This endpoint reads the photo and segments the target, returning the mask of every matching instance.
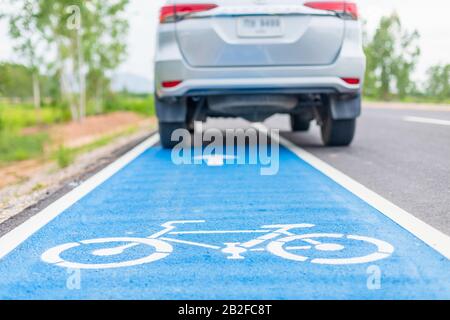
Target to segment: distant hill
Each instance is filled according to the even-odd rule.
[[[112,81],[111,87],[113,91],[118,92],[126,90],[131,93],[135,93],[139,94],[146,93],[153,93],[154,87],[153,79],[146,78],[135,74],[127,73],[119,73],[113,76]]]

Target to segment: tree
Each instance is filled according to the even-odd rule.
[[[94,89],[96,100],[100,100],[103,89],[108,85],[107,72],[117,67],[121,60],[126,48],[125,39],[128,23],[121,15],[129,0],[115,0],[107,1],[92,0],[88,2],[81,0],[39,0],[39,9],[38,27],[45,36],[48,43],[54,45],[58,58],[53,67],[59,73],[61,95],[68,101],[73,119],[82,120],[86,113],[86,88],[95,88],[88,92],[92,95]],[[78,93],[78,102],[75,101]],[[88,86],[85,81],[89,81]]]
[[[81,27],[82,15],[81,8],[84,2],[80,0],[39,0],[39,12],[36,17],[38,30],[42,33],[48,45],[49,51],[53,51],[56,55],[56,59],[49,62],[49,68],[51,72],[57,74],[59,79],[60,96],[69,106],[73,120],[80,120],[84,117],[85,101],[83,70],[83,60],[80,56],[81,52],[80,47],[82,42]]]
[[[404,98],[408,95],[415,93],[417,91],[415,83],[411,78],[412,73],[413,73],[418,62],[418,59],[420,55],[420,49],[416,43],[420,37],[417,31],[410,32],[405,31],[401,33],[398,54],[395,60],[393,70],[396,80],[397,93],[400,99]]]
[[[30,70],[25,66],[19,64],[9,63],[2,63],[0,66],[0,96],[11,98],[28,99],[31,95],[30,89],[32,85],[32,79]]]
[[[367,70],[365,82],[366,94],[373,97],[384,99],[389,99],[395,90],[400,99],[415,91],[415,86],[411,78],[417,64],[420,54],[420,50],[417,44],[419,37],[418,31],[409,32],[403,30],[399,17],[395,12],[389,16],[381,18],[379,25],[372,39],[366,38],[365,52],[367,59]]]
[[[86,30],[85,56],[85,60],[89,67],[89,71],[87,75],[88,88],[88,96],[94,99],[95,103],[95,110],[98,114],[102,111],[103,99],[105,92],[109,87],[110,83],[109,77],[111,73],[122,61],[126,52],[126,36],[129,26],[128,21],[123,18],[120,14],[124,11],[129,1],[125,0],[108,1],[92,0],[89,4],[88,9],[90,12],[89,18],[91,19]]]
[[[442,101],[450,99],[450,64],[445,65],[436,65],[429,68],[427,72],[428,78],[426,85],[426,95],[439,101]]]
[[[32,88],[34,104],[35,108],[40,108],[41,103],[40,72],[39,68],[43,63],[42,55],[39,54],[39,47],[41,40],[39,33],[36,32],[37,28],[37,22],[36,17],[38,10],[38,2],[33,0],[22,0],[19,5],[16,11],[18,13],[9,16],[9,32],[11,36],[16,42],[14,49],[18,54],[24,58],[32,76]],[[13,1],[14,5],[17,5],[17,1]]]
[[[364,85],[364,93],[366,96],[373,97],[377,96],[378,92],[377,88],[377,84],[378,78],[375,70],[377,69],[377,58],[375,53],[373,50],[373,45],[369,36],[367,32],[367,26],[366,21],[363,21],[363,35],[364,49],[366,57],[366,69]]]

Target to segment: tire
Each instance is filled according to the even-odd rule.
[[[321,132],[323,143],[327,146],[349,146],[353,140],[355,134],[356,128],[356,119],[342,120],[333,120],[329,115],[323,122],[321,128]]]
[[[168,123],[160,122],[159,124],[159,128],[160,140],[162,147],[166,149],[171,149],[175,147],[179,142],[180,141],[172,141],[172,134],[175,130],[180,129],[186,129],[186,124],[181,122],[172,123]]]
[[[302,116],[296,115],[291,115],[290,117],[291,123],[291,127],[293,131],[298,132],[304,132],[309,130],[311,121],[301,117]]]
[[[192,121],[188,123],[187,126],[188,131],[192,134],[195,132],[195,125],[194,121]]]

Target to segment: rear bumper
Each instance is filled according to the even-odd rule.
[[[347,93],[351,94],[360,93],[363,84],[353,85],[345,82],[340,78],[358,78],[363,80],[365,69],[365,58],[362,52],[359,56],[343,57],[338,58],[334,64],[328,66],[278,67],[219,68],[193,68],[182,60],[160,61],[155,62],[155,80],[156,92],[159,98],[215,94],[222,94],[228,92],[259,90],[264,91],[274,90],[278,91],[285,90],[294,93]],[[181,84],[173,88],[163,88],[161,84],[165,81],[173,81],[182,80]]]
[[[301,77],[279,78],[271,78],[265,77],[263,78],[241,78],[231,79],[227,78],[219,79],[195,79],[185,80],[179,85],[174,88],[167,89],[161,87],[157,88],[157,93],[159,97],[197,96],[201,96],[225,94],[270,92],[279,93],[289,93],[293,94],[304,93],[347,93],[352,94],[360,92],[362,86],[349,84],[337,77]]]

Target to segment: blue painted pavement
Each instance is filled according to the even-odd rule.
[[[281,161],[279,175],[262,177],[258,165],[227,165],[220,167],[192,165],[175,166],[171,161],[171,152],[154,146],[33,235],[0,261],[0,299],[109,299],[317,299],[450,299],[450,264],[448,260],[380,213],[284,148],[280,150]],[[116,252],[100,250],[116,248]],[[101,239],[96,241],[79,242],[90,239]]]

